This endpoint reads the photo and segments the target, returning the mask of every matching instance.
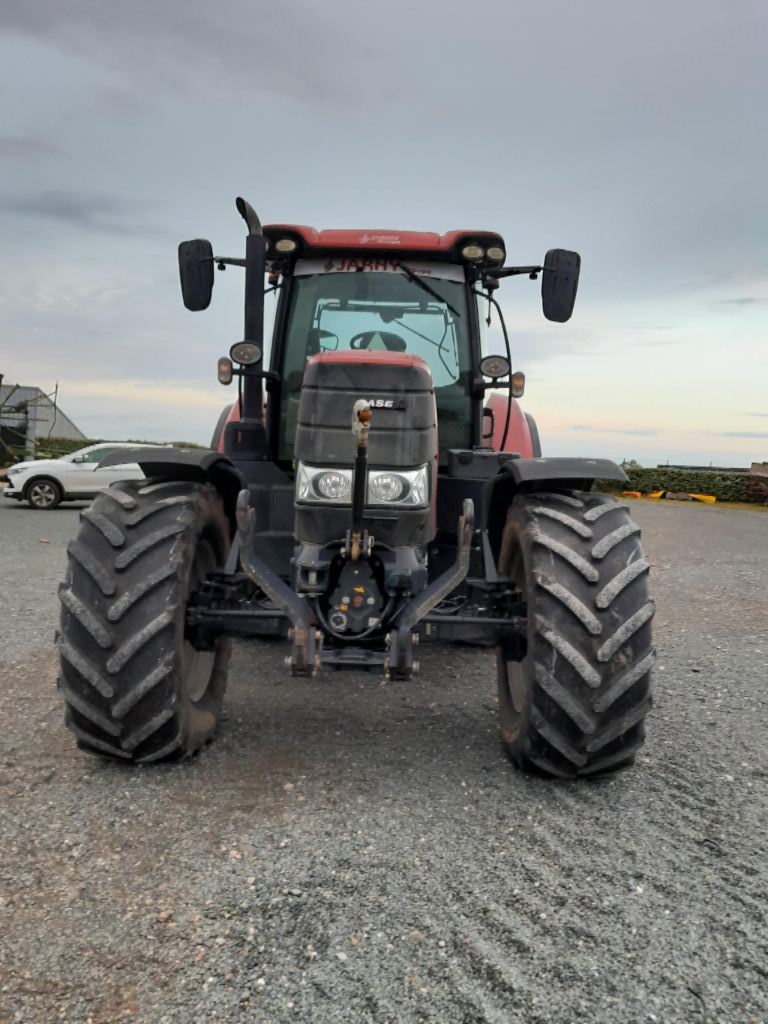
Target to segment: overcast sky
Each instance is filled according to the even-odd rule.
[[[538,286],[524,279],[506,281],[498,293],[511,328],[514,364],[529,376],[525,406],[538,420],[545,454],[596,454],[622,459],[743,465],[768,457],[768,4],[763,0],[578,0],[457,2],[453,0],[283,0],[277,3],[134,0],[1,0],[0,9],[0,370],[8,382],[59,388],[61,407],[89,436],[208,441],[219,410],[232,396],[215,382],[215,360],[242,336],[242,277],[234,268],[217,278],[213,303],[206,313],[190,314],[180,304],[176,244],[186,237],[210,237],[218,254],[242,255],[244,227],[233,206],[236,194],[247,196],[265,221],[443,231],[456,227],[489,228],[505,235],[509,262],[539,262],[550,246],[578,249],[584,263],[576,311],[568,325],[549,324],[541,315]]]

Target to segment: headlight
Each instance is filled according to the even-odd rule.
[[[403,478],[397,473],[378,473],[368,480],[368,499],[388,503],[397,501],[403,494],[406,488],[406,484]]]
[[[351,504],[352,469],[336,469],[313,467],[299,463],[296,481],[296,500],[304,502],[314,502],[321,501],[339,504]]]
[[[425,507],[428,503],[428,466],[424,465],[418,469],[401,471],[376,469],[368,471],[368,487],[366,504],[376,506]],[[314,467],[299,462],[296,479],[296,501],[301,502],[317,502],[352,505],[352,469]]]
[[[314,487],[321,496],[331,501],[342,501],[350,497],[351,485],[351,478],[343,471],[329,471],[319,473],[314,479]]]
[[[368,503],[374,505],[425,506],[428,502],[428,467],[425,465],[416,470],[401,471],[387,470],[370,470],[368,474]]]
[[[26,471],[22,468],[11,467],[7,469],[6,473],[8,477],[9,477],[18,475]]]
[[[275,250],[280,253],[285,254],[294,252],[297,248],[297,244],[295,240],[287,237],[285,237],[276,241],[275,246]]]
[[[464,246],[461,251],[461,254],[463,258],[469,261],[476,262],[481,261],[485,255],[485,250],[480,246],[475,243],[471,243]]]

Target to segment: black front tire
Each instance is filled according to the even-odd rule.
[[[66,721],[81,748],[104,756],[142,763],[190,756],[212,737],[219,721],[227,679],[231,641],[219,639],[210,651],[193,648],[185,632],[188,597],[205,575],[225,563],[229,545],[229,528],[220,498],[212,486],[185,482],[148,480],[115,484],[102,494],[81,515],[80,531],[69,545],[67,577],[61,587],[60,688],[66,704]]]
[[[500,723],[503,742],[511,759],[521,769],[549,776],[569,778],[610,773],[631,765],[645,738],[644,721],[651,704],[650,679],[654,658],[650,627],[655,608],[648,595],[647,578],[649,567],[639,542],[639,527],[631,521],[625,506],[602,494],[572,492],[517,495],[509,509],[498,566],[526,596],[528,623],[524,654],[510,646],[497,649],[497,666]]]
[[[63,499],[63,491],[61,487],[55,480],[48,478],[40,478],[30,482],[25,491],[25,498],[30,507],[36,510],[51,510],[57,507]]]

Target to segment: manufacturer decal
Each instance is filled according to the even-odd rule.
[[[376,234],[370,235],[366,233],[359,237],[360,244],[367,244],[370,242],[378,244],[391,245],[401,245],[401,239],[399,235],[393,234]]]
[[[331,273],[357,272],[362,271],[373,272],[396,273],[400,270],[398,261],[381,258],[376,259],[370,258],[340,258],[326,260],[323,265],[323,272]]]
[[[301,259],[297,261],[294,272],[297,277],[319,274],[354,273],[359,272],[397,274],[405,274],[397,260],[384,257],[366,257],[362,255],[344,255],[340,256],[330,256],[323,259]],[[415,273],[420,276],[463,283],[465,279],[464,269],[458,265],[433,261],[422,261],[409,259],[406,264]]]
[[[378,409],[387,409],[400,411],[404,411],[406,408],[406,402],[404,398],[388,399],[374,398],[368,400],[370,407]]]

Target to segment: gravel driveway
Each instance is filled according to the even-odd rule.
[[[493,655],[469,648],[421,649],[422,672],[417,681],[383,686],[374,674],[328,674],[312,683],[284,676],[281,643],[237,646],[223,727],[217,741],[190,764],[139,769],[99,762],[78,751],[63,724],[53,644],[66,543],[77,527],[76,510],[39,513],[0,502],[0,688],[0,872],[2,876],[0,1024],[147,1022],[378,1022],[526,1022],[762,1022],[768,1019],[768,686],[768,516],[757,511],[643,503],[634,508],[653,567],[659,659],[648,740],[636,769],[607,782],[561,784],[525,778],[508,765],[497,738]]]

